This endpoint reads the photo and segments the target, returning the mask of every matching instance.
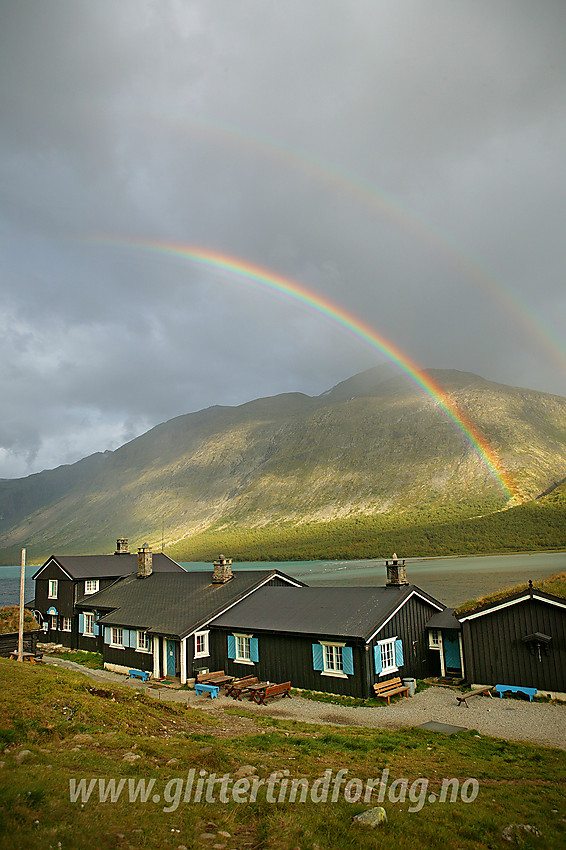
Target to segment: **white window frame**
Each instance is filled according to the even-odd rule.
[[[92,579],[86,579],[85,582],[85,595],[91,595],[99,591],[99,581],[97,578],[96,580]]]
[[[380,647],[382,665],[382,669],[379,675],[381,676],[390,674],[399,670],[395,660],[395,643],[398,638],[396,635],[395,637],[382,640],[377,643]],[[387,660],[389,654],[391,657],[391,664],[387,665],[383,662]]]
[[[70,617],[63,617],[62,620],[62,631],[67,632],[71,632],[72,630],[72,618]]]
[[[58,599],[58,579],[49,579],[48,590],[48,599]]]
[[[57,626],[58,616],[56,615],[50,615],[51,620],[50,625],[51,630],[55,631],[58,630]]]
[[[84,612],[84,621],[83,636],[95,637],[94,630],[94,625],[95,625],[93,612]],[[88,626],[92,627],[89,630]]]
[[[442,645],[441,633],[440,629],[429,629],[429,649],[435,649],[440,650]]]
[[[123,640],[123,628],[111,626],[110,646],[117,648],[124,649]]]
[[[251,658],[251,634],[240,634],[234,633],[235,641],[235,661],[238,663],[253,665]],[[241,647],[247,647],[247,655],[240,652]]]
[[[209,631],[204,631],[196,632],[194,636],[194,659],[206,657],[210,656],[209,647]],[[202,639],[203,644],[203,648],[199,651],[198,646],[199,639]]]
[[[349,677],[343,671],[343,664],[342,649],[346,646],[346,642],[342,642],[319,641],[323,649],[323,670],[321,675],[347,679]],[[339,655],[340,667],[337,663],[335,667],[335,661],[338,655],[337,650],[339,650]]]
[[[152,643],[152,636],[149,635],[147,631],[143,630],[137,630],[137,634],[136,645],[137,651],[151,653],[153,652]]]

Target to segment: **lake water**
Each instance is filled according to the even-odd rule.
[[[417,559],[406,559],[408,581],[417,585],[450,607],[501,588],[525,582],[530,578],[535,582],[553,574],[566,571],[566,552]],[[272,566],[312,586],[379,586],[385,584],[385,572],[384,561],[368,560],[352,561],[256,562],[240,562],[234,565],[234,569],[264,570]],[[0,566],[0,606],[18,604],[20,566]],[[34,597],[34,583],[30,577],[38,570],[37,566],[28,566],[26,570],[26,601]],[[185,569],[203,571],[212,569],[211,563],[182,563]]]

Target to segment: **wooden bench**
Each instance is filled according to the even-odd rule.
[[[374,684],[373,687],[376,697],[386,699],[389,706],[391,696],[402,694],[409,696],[409,687],[404,685],[399,677],[390,679]]]
[[[218,697],[219,690],[219,686],[215,684],[211,683],[195,683],[195,693],[198,695],[202,695],[202,693],[209,693],[212,700]]]
[[[241,700],[241,695],[250,685],[254,685],[259,683],[258,677],[254,676],[243,677],[243,678],[234,680],[232,683],[226,686],[226,695],[231,697],[236,700]]]
[[[250,696],[250,701],[254,701],[257,705],[266,704],[266,700],[276,696],[291,697],[290,692],[291,683],[289,682],[279,684],[273,684],[265,686],[251,686],[249,690]]]
[[[459,706],[464,702],[469,709],[469,706],[467,700],[472,697],[480,695],[489,695],[490,698],[492,698],[491,689],[492,691],[492,686],[487,686],[485,687],[476,689],[464,694],[457,697],[457,701]]]
[[[196,684],[205,683],[214,684],[220,686],[225,686],[233,682],[235,677],[225,675],[224,669],[220,671],[216,671],[205,673],[198,673],[196,677]]]
[[[146,682],[149,678],[149,674],[147,671],[143,671],[135,669],[130,669],[129,672],[130,679],[139,678]]]
[[[533,698],[538,693],[537,688],[522,686],[499,684],[495,685],[495,690],[501,699],[503,697],[503,693],[510,692],[516,694],[521,693],[528,697],[531,702]]]

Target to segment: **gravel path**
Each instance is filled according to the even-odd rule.
[[[566,705],[534,702],[507,697],[503,699],[478,696],[469,700],[469,708],[457,704],[455,691],[449,688],[433,687],[386,707],[348,707],[319,702],[298,697],[273,701],[266,706],[259,706],[246,700],[240,702],[221,696],[213,701],[207,696],[197,697],[192,691],[158,688],[110,671],[90,669],[71,661],[44,656],[46,663],[75,670],[99,682],[124,685],[160,699],[179,702],[222,716],[225,708],[239,708],[254,713],[310,723],[395,729],[435,721],[476,730],[481,734],[513,740],[524,741],[566,749]]]

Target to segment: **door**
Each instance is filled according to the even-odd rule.
[[[167,676],[174,677],[176,676],[176,654],[177,642],[173,640],[167,639]]]
[[[442,630],[442,638],[446,673],[461,673],[462,668],[460,654],[459,634],[457,630]]]

